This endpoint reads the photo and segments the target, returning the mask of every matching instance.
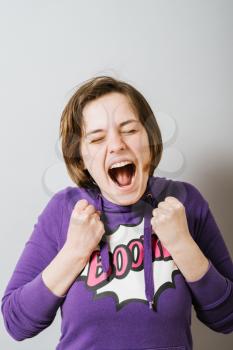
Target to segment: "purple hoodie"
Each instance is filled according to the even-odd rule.
[[[97,187],[93,190],[76,187],[68,187],[58,192],[53,196],[39,216],[38,220],[17,264],[2,299],[2,311],[6,328],[12,337],[17,340],[33,337],[52,323],[60,306],[62,320],[60,341],[55,349],[60,350],[171,350],[189,350],[193,348],[191,329],[191,312],[193,303],[198,320],[214,331],[222,333],[230,333],[233,329],[233,263],[220,231],[215,221],[208,204],[196,187],[186,182],[151,176],[148,181],[146,190],[138,202],[132,205],[122,206],[112,203],[103,196]],[[65,243],[71,214],[75,203],[84,197],[99,210],[105,227],[105,234],[86,265],[70,288],[65,296],[59,297],[53,294],[45,285],[41,277],[41,272],[53,259]],[[150,222],[152,211],[167,196],[174,196],[185,205],[187,219],[190,233],[209,261],[209,268],[205,275],[195,282],[190,282],[181,274],[172,257],[152,230]]]

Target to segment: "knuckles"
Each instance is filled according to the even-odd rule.
[[[83,198],[83,199],[78,200],[75,205],[76,206],[81,207],[85,206],[89,204],[87,200]]]
[[[80,199],[82,200],[77,201],[73,209],[73,213],[74,212],[81,214],[85,216],[84,212],[87,211],[88,215],[92,214],[96,211],[95,207],[91,204],[85,199]]]
[[[168,216],[172,215],[178,211],[181,211],[185,209],[184,205],[176,198],[175,197],[167,196],[164,201],[159,202],[157,208],[154,208],[152,212],[153,214],[154,215],[160,213],[161,213],[162,208],[164,210],[166,210]]]
[[[171,196],[167,196],[165,199],[165,202],[169,203],[175,207],[173,208],[182,208],[184,207],[183,203],[179,201],[176,197]]]

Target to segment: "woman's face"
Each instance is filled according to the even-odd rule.
[[[107,94],[87,103],[83,110],[84,134],[81,141],[80,149],[84,164],[84,166],[97,184],[103,196],[111,202],[121,205],[129,205],[137,202],[145,191],[148,179],[150,166],[150,154],[148,136],[145,129],[132,109],[126,96],[117,92],[113,92]],[[113,164],[114,168],[110,169]]]

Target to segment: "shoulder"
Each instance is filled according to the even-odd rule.
[[[59,190],[59,191],[53,194],[52,195],[48,205],[58,208],[59,206],[62,210],[67,209],[68,209],[68,211],[72,210],[72,209],[77,201],[83,199],[87,199],[87,201],[91,204],[93,204],[98,193],[94,190],[84,188],[76,186],[69,186]]]
[[[200,210],[202,208],[208,206],[208,202],[198,187],[198,186],[191,183],[187,181],[170,179],[165,177],[159,177],[157,176],[152,178],[152,189],[158,201],[162,201],[168,196],[174,196],[185,206],[187,210],[194,211]]]

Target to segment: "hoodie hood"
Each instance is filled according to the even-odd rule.
[[[111,234],[111,230],[115,230],[114,223],[107,221],[106,213],[111,211],[111,215],[117,214],[119,218],[119,212],[126,223],[137,225],[140,218],[144,217],[144,235],[143,239],[144,243],[144,256],[143,256],[145,288],[145,295],[151,310],[153,310],[154,300],[154,287],[153,272],[152,249],[152,224],[151,226],[152,211],[159,204],[158,197],[159,193],[163,190],[165,182],[169,181],[163,178],[148,177],[147,187],[143,195],[137,203],[131,205],[123,206],[110,202],[101,194],[100,190],[97,190],[94,201],[96,209],[100,211],[101,213],[100,217],[105,227],[105,232],[100,242],[100,256],[104,273],[108,273],[110,267],[109,250],[108,242],[106,236]]]

